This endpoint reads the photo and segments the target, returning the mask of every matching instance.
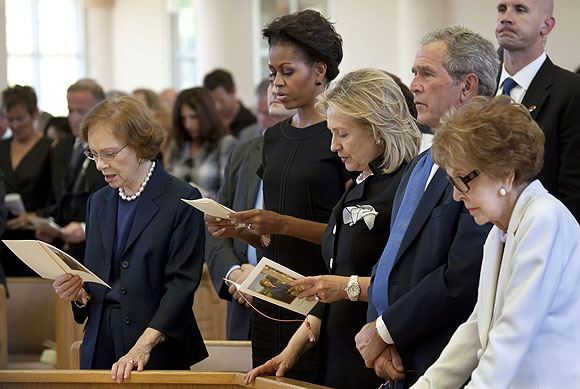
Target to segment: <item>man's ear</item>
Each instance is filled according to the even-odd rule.
[[[540,35],[543,37],[548,35],[554,27],[556,22],[555,18],[554,17],[550,15],[551,16],[545,16],[542,25],[540,29]]]
[[[461,82],[460,101],[461,103],[465,103],[470,100],[478,94],[479,80],[477,76],[473,73],[470,73],[464,76]]]

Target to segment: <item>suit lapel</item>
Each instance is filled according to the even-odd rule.
[[[404,236],[399,249],[396,260],[400,257],[414,240],[417,235],[421,230],[440,200],[441,197],[449,183],[445,177],[445,173],[442,169],[438,168],[421,199],[413,215],[407,230]]]
[[[159,207],[154,200],[163,194],[166,180],[166,175],[158,164],[151,178],[141,196],[124,250],[123,256],[140,235],[145,228],[159,211]]]
[[[535,121],[544,104],[550,94],[550,89],[553,84],[553,70],[554,66],[550,59],[546,57],[546,59],[538,71],[528,89],[521,103],[530,111],[530,114]]]
[[[101,276],[105,282],[109,281],[110,266],[112,261],[112,249],[114,242],[117,210],[118,206],[117,199],[117,190],[109,190],[105,196],[101,205],[95,206],[95,209],[104,210],[101,212],[97,212],[97,217],[99,221],[99,226],[106,257],[100,262],[104,268],[99,271],[95,271],[96,274]]]
[[[252,148],[252,150],[249,150],[246,156],[248,160],[244,167],[245,171],[243,177],[247,177],[247,186],[253,190],[246,190],[241,193],[246,193],[246,200],[245,204],[247,209],[254,209],[256,202],[256,197],[251,196],[256,193],[258,189],[259,185],[260,177],[256,173],[255,166],[260,166],[260,162],[262,157],[261,152],[261,147],[256,143],[256,147]],[[242,182],[245,180],[241,180]]]

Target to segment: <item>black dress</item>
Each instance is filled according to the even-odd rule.
[[[370,167],[374,174],[358,184],[354,181],[334,209],[324,236],[322,247],[324,259],[330,274],[345,276],[356,275],[369,278],[373,267],[383,251],[389,236],[393,199],[403,173],[403,166],[393,173],[385,174],[378,173],[373,162]],[[377,377],[373,369],[366,368],[364,361],[355,345],[354,337],[366,323],[367,302],[341,300],[331,304],[323,304],[322,324],[319,344],[320,350],[320,360],[317,378],[318,384],[338,388],[377,388],[384,380]],[[362,218],[352,225],[344,222],[343,215],[344,210],[353,211],[352,207],[370,205],[377,213],[371,230]]]
[[[263,179],[265,209],[286,215],[327,224],[333,208],[345,191],[345,183],[350,177],[336,153],[330,151],[331,135],[324,121],[303,129],[292,127],[288,119],[268,129],[265,134],[263,152],[263,161],[258,173]],[[321,252],[321,246],[292,237],[273,234],[271,244],[262,251],[264,256],[306,276],[323,274],[327,273]],[[261,315],[254,313],[252,321],[252,336],[253,366],[259,366],[282,351],[301,323],[282,323],[263,318]],[[310,382],[315,380],[318,352],[315,347],[302,357],[295,367],[289,372],[288,377]],[[270,316],[283,319],[305,319],[301,315],[268,303],[255,299],[254,303],[259,310]]]
[[[49,154],[52,142],[50,138],[44,137],[39,139],[22,159],[17,167],[13,170],[11,159],[11,138],[0,141],[0,167],[5,175],[4,180],[6,188],[6,193],[20,193],[26,212],[36,212],[46,207],[50,190],[50,173]],[[35,272],[30,269],[13,254],[6,246],[2,245],[1,250],[1,257],[6,276],[36,276]],[[28,239],[35,239],[35,231],[23,230],[6,230],[1,239],[15,240]],[[9,214],[6,219],[10,219],[15,216]]]

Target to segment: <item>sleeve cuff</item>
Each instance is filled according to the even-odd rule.
[[[394,342],[382,318],[382,316],[379,316],[376,321],[376,328],[379,335],[384,342],[388,344],[394,344]]]
[[[228,271],[225,276],[224,278],[227,279],[229,279],[229,274],[230,276],[231,272],[237,269],[241,269],[241,266],[239,265],[233,265]]]

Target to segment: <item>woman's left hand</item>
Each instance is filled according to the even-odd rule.
[[[253,209],[245,211],[236,212],[229,215],[229,220],[234,220],[238,223],[242,223],[246,224],[246,228],[253,234],[258,236],[262,235],[277,234],[283,234],[283,216],[275,212],[261,209]]]
[[[124,379],[130,378],[131,372],[135,367],[138,371],[142,371],[148,362],[150,357],[150,353],[157,344],[164,341],[165,337],[159,330],[148,327],[127,354],[122,357],[112,365],[111,373],[112,379],[117,381],[117,383],[122,383]]]
[[[117,383],[122,383],[124,379],[130,378],[131,372],[134,369],[142,372],[149,359],[150,355],[150,351],[148,352],[142,348],[138,347],[133,347],[129,352],[113,364],[111,371],[112,379],[117,381]]]
[[[296,280],[291,283],[292,287],[300,286],[305,289],[297,296],[300,298],[305,298],[309,301],[313,301],[317,298],[324,303],[332,303],[343,299],[347,299],[348,297],[345,291],[346,286],[348,285],[349,277],[330,275],[321,275],[323,276],[304,277]]]

